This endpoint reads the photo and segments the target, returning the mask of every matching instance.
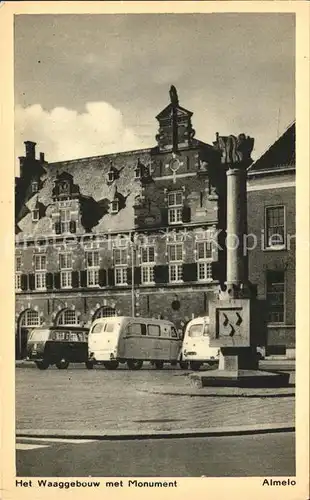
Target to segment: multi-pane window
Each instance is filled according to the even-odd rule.
[[[15,259],[15,290],[21,290],[21,256],[17,256]]]
[[[266,247],[269,248],[283,247],[285,244],[285,211],[284,206],[275,206],[271,207],[266,207],[266,216],[265,220],[266,224],[265,230],[266,240]]]
[[[41,290],[46,288],[46,255],[35,255],[34,259],[35,265],[35,289],[37,290]]]
[[[150,283],[154,283],[154,276],[155,254],[155,249],[152,245],[147,247],[142,247],[140,248],[141,258],[141,283],[144,284]]]
[[[126,284],[127,284],[127,249],[121,248],[117,248],[119,249],[114,249],[113,254],[114,263],[115,277],[115,284],[119,285]]]
[[[15,276],[15,290],[21,290],[21,273],[16,273]]]
[[[285,278],[284,271],[267,271],[267,294],[268,316],[268,321],[271,323],[284,323],[284,318],[285,290]]]
[[[79,323],[76,311],[67,309],[63,311],[62,311],[59,316],[58,319],[58,325],[65,326],[76,325]]]
[[[123,284],[127,284],[127,268],[123,267],[116,267],[115,270],[115,284],[119,285]]]
[[[170,192],[168,195],[168,220],[169,224],[174,224],[182,222],[182,215],[183,205],[182,192],[180,191],[173,191],[175,192]]]
[[[183,244],[173,244],[168,245],[168,249],[169,271],[169,282],[181,282],[183,277]]]
[[[61,209],[60,212],[60,219],[61,231],[62,233],[66,233],[70,231],[70,226],[71,214],[70,209]]]
[[[17,256],[15,260],[15,270],[16,272],[20,272],[21,271],[21,267],[22,261],[21,256]]]
[[[71,288],[72,286],[72,254],[70,253],[62,253],[64,254],[60,254],[59,258],[60,266],[60,270],[61,288]]]
[[[100,307],[95,313],[93,317],[93,321],[96,319],[106,317],[112,317],[116,316],[116,311],[114,308],[106,306],[102,306],[104,307]]]
[[[41,271],[46,270],[46,255],[41,254],[39,255],[35,255],[35,270],[37,271]]]
[[[119,248],[121,249],[114,249],[113,256],[114,260],[114,264],[115,266],[120,265],[126,265],[127,267],[127,249]]]
[[[142,266],[141,269],[141,283],[143,284],[154,283],[154,266]]]
[[[211,241],[201,241],[196,243],[196,251],[197,271],[198,281],[207,281],[212,280],[212,245]]]
[[[40,324],[40,322],[39,313],[33,309],[30,309],[26,310],[22,317],[21,324],[21,326],[27,327],[32,326],[39,326]]]
[[[95,286],[99,285],[99,252],[97,251],[90,251],[88,252],[87,253],[87,286]]]

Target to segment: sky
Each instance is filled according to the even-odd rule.
[[[295,19],[293,14],[220,14],[31,15],[15,16],[15,157],[24,155],[24,141],[31,140],[37,143],[37,151],[43,151],[47,161],[51,162],[156,146],[155,136],[158,128],[156,116],[169,102],[169,89],[172,84],[176,86],[181,106],[193,112],[192,122],[198,139],[212,144],[218,131],[221,135],[245,133],[256,139],[252,157],[257,159],[295,119]]]

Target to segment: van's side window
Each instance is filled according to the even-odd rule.
[[[60,340],[65,340],[65,332],[61,332],[63,331],[57,332],[56,330],[55,335],[55,340],[57,340],[62,341]]]
[[[178,334],[175,328],[173,327],[171,327],[171,337],[173,338],[177,338],[178,336]]]
[[[95,324],[92,330],[92,333],[101,333],[103,330],[103,328],[105,325],[106,324],[98,323],[96,324]]]
[[[166,325],[161,325],[161,336],[164,337],[170,337],[170,327]]]
[[[148,328],[148,335],[153,336],[160,336],[160,326],[158,325],[150,325],[149,323]]]
[[[146,335],[146,326],[145,324],[135,323],[131,323],[128,327],[128,334],[131,335]]]
[[[114,323],[107,323],[105,330],[107,332],[113,332],[114,330],[114,325],[115,327]]]

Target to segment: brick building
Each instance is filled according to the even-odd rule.
[[[192,113],[180,106],[175,87],[170,88],[170,103],[157,116],[159,127],[155,147],[146,149],[53,163],[47,163],[42,152],[36,157],[35,143],[27,141],[25,156],[20,158],[20,175],[16,180],[16,256],[15,279],[16,301],[16,335],[17,357],[24,354],[29,329],[41,325],[89,325],[94,318],[111,315],[137,315],[171,319],[180,330],[191,318],[208,312],[208,299],[226,275],[224,246],[226,221],[226,178],[216,141],[211,145],[196,139],[192,123]],[[276,230],[280,227],[281,214],[285,214],[285,231],[294,229],[294,141],[292,128],[249,169],[249,231],[260,235],[268,220],[269,234],[273,226],[270,221],[278,217]],[[268,332],[268,344],[294,347],[294,251],[289,252],[286,243],[250,251],[250,279],[258,285],[259,297],[281,302],[270,313],[271,322]],[[219,237],[220,250],[213,241],[218,229],[222,230]],[[285,292],[279,290],[285,286]]]
[[[196,139],[192,123],[192,113],[180,106],[175,88],[170,88],[170,102],[158,116],[159,130],[156,139],[157,145],[152,148],[47,164],[42,153],[36,158],[35,143],[26,141],[26,155],[20,158],[20,176],[16,180],[16,324],[17,356],[24,354],[28,329],[40,325],[88,325],[96,317],[111,315],[137,315],[172,319],[179,329],[190,319],[208,311],[208,295],[225,277],[225,255],[211,241],[216,228],[225,228],[225,173],[220,165],[220,154],[215,143],[210,145]]]
[[[295,122],[285,132],[258,160],[251,165],[248,172],[248,233],[256,236],[258,243],[256,247],[249,251],[249,268],[251,281],[258,285],[258,297],[267,300],[268,313],[267,349],[268,353],[294,355],[295,345]],[[249,246],[253,245],[249,236]]]

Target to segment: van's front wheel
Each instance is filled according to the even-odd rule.
[[[59,369],[67,369],[69,365],[69,361],[68,361],[64,359],[60,360],[60,361],[56,363],[56,367]]]
[[[190,364],[190,369],[194,371],[199,371],[199,370],[202,365],[202,363],[197,361],[191,361]]]
[[[158,370],[163,369],[164,363],[163,361],[155,361],[154,364],[156,369]]]
[[[104,367],[108,370],[114,370],[118,368],[119,362],[114,360],[115,361],[109,361],[103,362]]]
[[[85,364],[86,368],[89,370],[93,369],[94,367],[94,362],[92,361],[86,361]]]
[[[181,369],[186,370],[189,368],[189,364],[188,361],[183,360],[182,356],[181,359],[179,361],[179,365]]]
[[[49,366],[49,363],[46,361],[36,361],[35,363],[38,369],[42,370],[46,370]]]
[[[141,369],[143,365],[143,361],[139,360],[128,360],[127,363],[128,368],[131,370],[137,370]]]

